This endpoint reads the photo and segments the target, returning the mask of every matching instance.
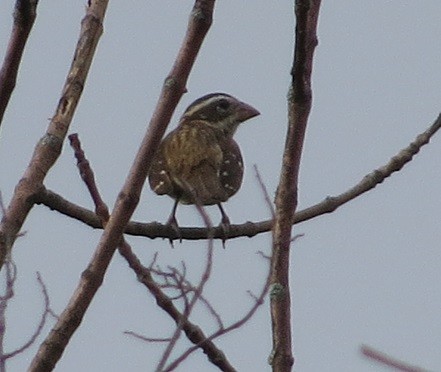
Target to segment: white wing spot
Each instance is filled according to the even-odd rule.
[[[161,174],[163,175],[167,173],[165,170],[161,170],[160,173]]]
[[[228,176],[228,172],[224,171],[222,174],[222,176]]]
[[[155,192],[161,187],[164,185],[164,181],[160,181],[156,187],[154,189]]]
[[[230,160],[226,160],[225,159],[224,164],[230,164]]]

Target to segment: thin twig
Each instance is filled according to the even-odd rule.
[[[50,304],[49,296],[45,285],[41,277],[40,273],[37,272],[37,280],[41,288],[44,301],[44,306],[39,323],[33,333],[25,343],[11,352],[7,353],[4,352],[4,337],[6,329],[6,311],[9,301],[14,297],[14,287],[17,276],[17,269],[15,265],[12,261],[8,260],[5,264],[6,286],[6,291],[5,295],[0,297],[0,330],[1,328],[0,337],[0,371],[6,371],[6,361],[22,353],[35,343],[37,337],[39,337],[46,322],[48,314],[53,314]]]
[[[270,271],[269,271],[264,285],[259,295],[257,296],[252,296],[255,301],[254,305],[243,315],[240,319],[226,327],[220,328],[202,341],[201,340],[202,344],[195,344],[194,346],[190,347],[178,357],[169,365],[164,370],[164,372],[169,372],[174,370],[179,364],[200,347],[206,343],[209,342],[230,332],[241,327],[250,320],[257,310],[264,302],[265,297],[267,294],[270,287]]]
[[[129,335],[146,342],[170,342],[171,339],[169,338],[149,338],[132,331],[124,331],[124,334]]]
[[[156,275],[165,283],[161,284],[157,283],[159,287],[163,288],[172,289],[178,291],[177,295],[173,296],[169,294],[169,299],[173,300],[180,299],[184,299],[184,309],[188,304],[188,293],[194,293],[196,290],[195,286],[186,278],[186,266],[184,262],[182,262],[183,267],[182,272],[175,268],[171,267],[168,269],[172,271],[170,273],[163,271],[159,266],[155,269],[150,269],[152,273]],[[214,308],[208,300],[201,294],[199,297],[199,301],[203,303],[218,325],[218,328],[224,328],[223,322],[220,315]]]
[[[405,372],[429,372],[422,368],[415,366],[410,365],[404,362],[399,360],[379,351],[372,348],[366,345],[362,345],[360,349],[361,353],[366,357],[379,363],[386,366],[393,368],[398,371]]]
[[[40,321],[36,329],[27,342],[12,352],[8,353],[4,355],[4,359],[11,358],[21,353],[33,345],[38,336],[40,335],[45,324],[49,314],[56,317],[56,316],[52,310],[50,305],[50,301],[48,293],[45,285],[39,272],[37,272],[37,280],[41,288],[44,300],[44,310],[41,316]]]
[[[264,196],[264,199],[271,213],[272,219],[276,218],[275,217],[275,212],[274,205],[269,195],[269,193],[260,173],[257,165],[255,164],[253,165],[254,169],[256,177],[256,178]]]
[[[185,323],[188,319],[195,305],[202,295],[203,290],[210,277],[213,264],[213,240],[211,236],[207,243],[207,253],[205,265],[205,269],[202,275],[198,285],[194,288],[193,295],[190,301],[186,304],[183,316],[178,323],[173,335],[157,366],[156,372],[161,372],[168,369],[165,366],[171,353],[175,346],[183,329]],[[210,218],[202,206],[196,203],[196,207],[207,229],[210,230],[212,226]]]
[[[185,318],[174,305],[170,298],[163,293],[153,279],[149,268],[143,266],[137,257],[133,253],[129,245],[121,245],[119,249],[120,254],[125,258],[129,265],[135,272],[139,282],[146,286],[153,296],[154,296],[159,307],[165,311],[177,324],[182,322],[182,329],[185,333],[187,337],[193,344],[197,345],[196,349],[201,349],[207,356],[211,363],[219,368],[223,371],[235,371],[223,352],[210,340],[207,337],[201,329],[187,318]]]

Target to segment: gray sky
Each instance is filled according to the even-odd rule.
[[[293,248],[291,278],[295,371],[381,371],[380,367],[360,357],[358,347],[363,343],[432,371],[441,370],[440,348],[441,344],[441,284],[440,172],[441,140],[439,133],[408,166],[373,190],[331,214],[297,226],[292,232],[306,234]],[[319,40],[313,72],[314,104],[309,123],[301,169],[300,209],[347,190],[372,170],[384,164],[433,122],[441,110],[440,1],[323,1],[319,24]],[[293,14],[291,1],[225,0],[217,3],[214,23],[188,83],[188,93],[183,97],[171,126],[190,102],[208,92],[225,91],[258,108],[262,115],[243,125],[236,134],[248,168],[241,191],[225,205],[233,223],[262,220],[270,217],[251,168],[256,163],[271,194],[275,193],[286,126],[286,98],[293,47]],[[156,102],[163,81],[170,68],[183,37],[192,1],[110,2],[103,34],[71,131],[78,132],[107,204],[111,207],[123,183]],[[16,89],[3,122],[0,146],[0,189],[7,203],[54,111],[77,40],[85,2],[42,1],[38,9],[38,17],[27,46]],[[57,371],[136,371],[153,369],[164,346],[144,344],[121,333],[131,329],[150,337],[169,337],[174,324],[160,311],[119,255],[115,255],[104,282],[83,322],[57,366]],[[54,310],[61,313],[102,234],[38,205],[25,223],[26,236],[17,241],[13,255],[19,270],[16,294],[8,313],[7,349],[11,350],[22,344],[35,327],[42,303],[34,272],[40,271],[47,285]],[[216,242],[214,275],[205,292],[227,322],[235,320],[251,305],[246,290],[259,291],[267,268],[255,251],[270,249],[269,233],[252,239],[244,238],[228,242],[226,251]],[[266,362],[271,346],[269,310],[266,303],[246,327],[216,341],[239,371],[270,370]],[[128,238],[135,251],[147,265],[156,251],[163,267],[185,260],[194,281],[200,276],[207,244],[187,241],[171,249],[166,241]],[[46,186],[79,204],[92,209],[92,204],[77,171],[71,149],[67,146],[46,180]],[[133,218],[142,221],[166,221],[173,200],[156,196],[147,187]],[[13,1],[0,1],[0,48],[2,56],[10,33]],[[198,351],[179,370],[215,370]],[[181,207],[177,215],[182,226],[202,225],[193,207]],[[32,349],[9,363],[10,371],[25,371],[41,340]],[[214,326],[200,309],[195,314],[207,331]],[[217,208],[208,210],[216,223],[219,218]]]

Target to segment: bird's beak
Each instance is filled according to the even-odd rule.
[[[247,120],[256,116],[260,115],[260,112],[250,105],[247,104],[243,102],[240,102],[237,112],[237,117],[238,121],[243,122]]]

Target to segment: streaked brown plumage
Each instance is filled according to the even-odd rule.
[[[175,214],[178,203],[188,204],[211,205],[217,204],[222,214],[222,225],[224,229],[228,228],[229,220],[222,207],[221,203],[226,201],[240,189],[243,176],[243,161],[239,147],[233,138],[235,132],[239,124],[260,114],[257,110],[229,95],[222,93],[213,93],[200,98],[191,104],[186,110],[180,120],[178,127],[167,135],[162,141],[152,164],[149,176],[149,182],[152,190],[159,195],[168,195],[175,199],[175,205],[169,218],[168,223],[178,232]]]

